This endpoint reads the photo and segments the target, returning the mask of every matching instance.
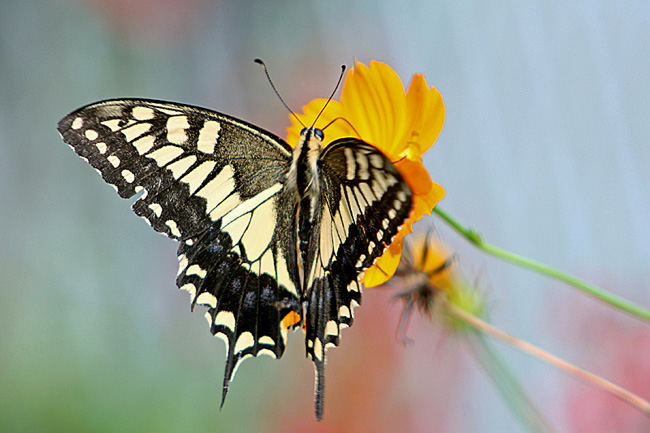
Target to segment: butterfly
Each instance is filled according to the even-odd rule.
[[[264,354],[280,359],[285,349],[289,330],[303,328],[307,355],[315,364],[315,408],[317,420],[323,418],[325,351],[339,344],[342,329],[353,324],[353,309],[361,303],[361,276],[384,252],[412,210],[412,193],[396,168],[380,150],[356,138],[341,138],[323,148],[324,131],[313,126],[304,128],[294,148],[274,134],[234,117],[194,106],[144,99],[113,99],[90,104],[65,116],[57,126],[65,142],[125,198],[139,196],[132,209],[156,230],[179,242],[177,286],[191,294],[191,306],[204,305],[211,333],[225,342],[227,354],[222,395],[222,405],[238,366],[244,359]]]

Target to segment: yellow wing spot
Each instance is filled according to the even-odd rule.
[[[258,339],[258,344],[275,345],[275,341],[269,336],[263,336]]]
[[[217,315],[215,319],[215,326],[217,325],[224,326],[232,332],[234,332],[236,323],[235,318],[233,313],[228,311],[220,311]]]
[[[133,142],[133,145],[136,149],[139,154],[142,155],[146,153],[154,147],[155,137],[151,135],[147,135],[140,138]]]
[[[207,275],[207,271],[203,269],[198,265],[197,264],[193,264],[188,268],[186,272],[186,276],[192,275],[196,275],[200,278],[203,279]]]
[[[338,336],[339,334],[339,328],[337,322],[333,320],[331,320],[326,323],[325,330],[325,334],[328,336]]]
[[[209,154],[213,153],[216,144],[219,137],[219,133],[221,128],[219,123],[216,121],[206,121],[202,129],[200,130],[197,145],[198,150],[204,153]]]
[[[152,119],[155,115],[155,113],[153,109],[147,107],[139,106],[138,106],[133,108],[132,113],[133,117],[138,120],[147,120]]]
[[[177,158],[183,153],[183,149],[179,147],[171,145],[167,145],[157,149],[150,153],[145,156],[152,159],[156,162],[159,167],[162,167],[168,164]]]
[[[190,126],[187,117],[183,115],[179,116],[173,116],[168,118],[166,126],[167,130],[167,139],[170,143],[179,144],[183,144],[187,138],[186,131]]]
[[[358,152],[356,156],[357,156],[358,171],[358,175],[360,179],[367,180],[369,177],[369,172],[368,168],[369,164],[368,160],[365,154]]]
[[[246,331],[242,333],[239,337],[236,342],[234,352],[238,353],[250,347],[254,346],[255,341],[251,332]]]
[[[180,181],[188,185],[190,194],[194,194],[197,190],[203,183],[210,174],[216,165],[216,161],[204,161],[197,167],[180,178]]]
[[[98,138],[99,134],[95,130],[91,129],[89,129],[85,131],[85,135],[88,140],[93,141]]]
[[[128,142],[130,142],[139,137],[145,133],[149,131],[152,125],[149,123],[139,123],[124,129],[122,129],[122,133],[125,137]]]
[[[196,303],[199,304],[203,305],[207,305],[213,308],[216,308],[217,302],[217,300],[215,296],[208,292],[201,292],[196,299]]]
[[[314,347],[313,349],[315,358],[320,361],[321,359],[322,361],[323,353],[323,347],[321,342],[320,339],[316,338],[314,342]]]
[[[157,217],[160,217],[162,213],[162,206],[156,203],[153,203],[148,206],[154,213]]]
[[[346,147],[344,150],[347,171],[346,172],[346,178],[349,180],[354,180],[356,176],[356,165],[354,157],[352,150]]]
[[[123,170],[121,173],[123,177],[128,183],[132,183],[134,182],[135,178],[134,174],[131,171],[127,170]]]
[[[379,169],[383,168],[384,163],[383,159],[380,155],[376,154],[371,154],[369,157],[370,162],[373,167]]]
[[[269,349],[263,348],[258,351],[257,356],[263,355],[267,355],[275,359],[277,359],[277,357],[275,353]]]
[[[165,224],[168,226],[172,235],[179,238],[181,237],[181,234],[177,226],[176,222],[172,220],[168,220]]]
[[[117,168],[120,164],[120,160],[117,156],[113,155],[112,155],[107,158],[109,162],[115,168]]]
[[[196,161],[196,156],[190,155],[175,162],[166,167],[171,171],[173,176],[177,179],[183,175]]]

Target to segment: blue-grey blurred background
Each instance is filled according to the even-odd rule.
[[[650,5],[647,1],[501,2],[461,1],[244,1],[102,0],[0,1],[0,431],[157,431],[161,432],[336,431],[496,432],[524,430],[467,344],[424,318],[414,317],[408,332],[414,343],[404,348],[395,336],[401,310],[386,290],[367,291],[353,328],[345,331],[341,347],[329,352],[325,421],[313,422],[313,367],[305,357],[301,335],[294,335],[281,362],[264,357],[242,364],[223,410],[218,411],[225,352],[221,342],[210,335],[201,313],[190,314],[187,294],[175,289],[176,244],[153,231],[99,177],[62,142],[55,129],[57,120],[77,107],[107,97],[136,96],[179,101],[221,110],[283,135],[290,120],[253,58],[264,58],[285,101],[294,109],[331,92],[342,64],[375,59],[389,63],[406,82],[418,71],[442,92],[447,108],[446,126],[425,161],[431,174],[448,192],[441,205],[460,220],[479,229],[490,242],[573,272],[628,299],[650,307]],[[648,325],[605,307],[570,288],[479,254],[438,221],[439,237],[459,253],[459,263],[487,294],[491,321],[498,326],[650,398],[650,340]],[[649,421],[623,404],[533,358],[497,343],[501,356],[549,421],[560,431],[649,431]]]

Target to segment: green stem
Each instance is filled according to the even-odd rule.
[[[528,395],[514,374],[481,332],[475,332],[470,335],[470,346],[479,363],[483,367],[514,415],[521,423],[524,428],[531,432],[552,432],[556,431]]]
[[[466,227],[452,217],[438,206],[436,206],[433,211],[477,247],[489,254],[519,266],[524,267],[564,282],[581,290],[594,297],[644,320],[650,321],[650,310],[606,291],[596,286],[567,273],[547,265],[500,248],[484,241],[479,232],[474,229]]]

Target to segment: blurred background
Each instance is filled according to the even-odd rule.
[[[325,420],[313,421],[313,364],[304,358],[303,335],[294,334],[281,362],[264,357],[243,362],[222,411],[219,407],[225,354],[223,344],[209,334],[202,313],[190,314],[187,294],[175,289],[176,243],[154,232],[61,140],[54,127],[61,117],[82,105],[105,98],[132,96],[174,100],[233,114],[283,136],[290,120],[253,58],[263,57],[281,94],[294,109],[331,92],[343,64],[374,59],[389,63],[407,84],[417,71],[442,92],[447,108],[446,126],[425,161],[433,179],[448,191],[440,206],[500,246],[562,268],[631,300],[650,307],[650,4],[645,1],[506,2],[386,1],[316,1],[101,0],[1,1],[0,6],[0,379],[0,431],[317,432],[483,432],[526,431],[511,412],[467,342],[415,314],[407,333],[414,343],[405,348],[395,337],[402,306],[391,301],[391,290],[369,290],[339,348],[328,352]],[[650,399],[650,328],[563,285],[497,261],[477,252],[433,217],[441,239],[458,253],[459,263],[486,293],[492,323]],[[648,419],[611,397],[506,346],[494,345],[536,404],[558,431],[650,431]]]

